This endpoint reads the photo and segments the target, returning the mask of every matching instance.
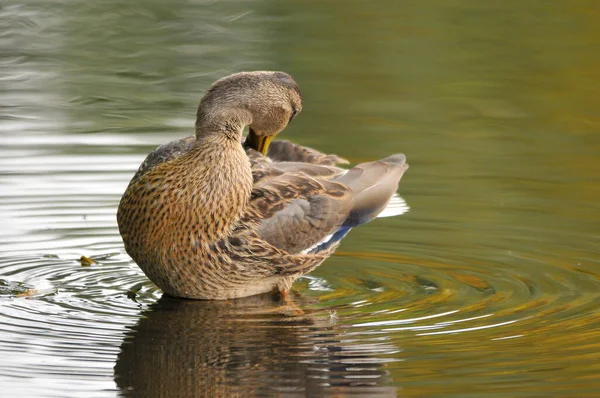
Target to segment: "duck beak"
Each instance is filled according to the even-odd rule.
[[[265,136],[260,136],[256,135],[252,128],[249,128],[249,133],[246,140],[245,145],[255,150],[260,152],[266,156],[270,143],[274,139],[275,135]]]

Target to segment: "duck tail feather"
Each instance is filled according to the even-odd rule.
[[[343,226],[354,227],[365,223],[376,217],[385,210],[388,204],[395,205],[397,201],[391,201],[398,188],[399,181],[404,173],[408,168],[405,156],[401,154],[396,154],[377,161],[360,164],[351,169],[345,174],[335,179],[336,182],[339,182],[347,186],[352,190],[354,202],[349,216]]]

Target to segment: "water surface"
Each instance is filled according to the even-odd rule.
[[[9,2],[0,6],[0,360],[0,380],[5,394],[24,396],[189,396],[201,392],[214,396],[278,395],[283,396],[355,395],[423,397],[596,396],[600,386],[600,165],[600,6],[593,2],[508,1],[496,4],[460,0],[434,6],[426,2],[208,1],[111,2]],[[191,134],[197,102],[212,81],[231,72],[256,69],[285,70],[294,76],[304,90],[305,110],[284,133],[286,138],[360,162],[403,151],[411,166],[399,188],[412,210],[401,217],[379,220],[351,232],[334,257],[296,284],[295,302],[305,315],[289,316],[273,301],[263,297],[224,303],[173,300],[163,296],[126,255],[114,220],[119,198],[144,155],[159,144]],[[81,255],[96,260],[91,266],[81,265]]]

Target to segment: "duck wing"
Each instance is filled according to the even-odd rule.
[[[255,184],[251,196],[249,210],[250,220],[258,223],[256,231],[260,238],[272,245],[291,254],[298,253],[315,244],[343,224],[352,207],[352,193],[348,187],[323,179],[316,178],[300,172],[293,172],[281,173],[276,172]]]
[[[345,159],[333,154],[325,154],[311,148],[295,144],[285,140],[278,140],[272,142],[269,147],[267,154],[268,157],[274,161],[278,162],[287,161],[300,162],[313,164],[333,166],[337,164],[348,164],[349,162]]]
[[[291,162],[282,169],[282,163],[263,164],[261,178],[256,179],[246,220],[257,223],[256,231],[261,238],[274,246],[291,254],[302,253],[316,253],[334,248],[336,243],[352,228],[371,220],[384,210],[397,189],[399,180],[408,166],[403,155],[395,155],[378,161],[360,164],[346,172],[334,174],[338,169],[332,166],[308,165],[299,164],[294,168],[295,162]]]

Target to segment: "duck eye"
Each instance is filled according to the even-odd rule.
[[[291,115],[288,123],[289,123],[293,120],[296,115],[297,115],[298,111],[296,108],[292,108],[292,113]]]

